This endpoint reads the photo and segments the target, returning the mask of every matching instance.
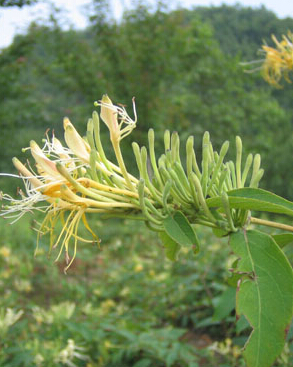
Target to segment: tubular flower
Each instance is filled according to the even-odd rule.
[[[94,104],[101,107],[101,118],[108,128],[110,132],[111,140],[116,140],[120,141],[132,132],[132,131],[136,126],[137,118],[135,105],[134,101],[134,97],[132,101],[133,103],[133,108],[135,119],[133,120],[130,118],[123,106],[115,106],[107,95],[104,95],[100,101]],[[122,128],[123,124],[127,126]]]
[[[262,66],[262,70],[265,80],[269,83],[279,87],[279,83],[282,77],[283,76],[287,82],[291,83],[288,74],[292,70],[293,66],[293,35],[289,31],[287,36],[283,35],[280,43],[274,35],[272,35],[272,39],[276,45],[275,48],[264,45],[262,47],[262,51],[265,55],[265,59]]]
[[[53,135],[50,140],[47,132],[42,149],[36,142],[31,141],[29,149],[35,162],[35,170],[30,166],[23,165],[17,158],[13,158],[13,163],[24,183],[25,191],[19,190],[20,199],[15,199],[8,195],[1,193],[1,199],[8,202],[8,206],[3,204],[1,216],[13,219],[13,223],[26,213],[36,210],[46,212],[45,218],[38,228],[38,242],[41,236],[47,232],[51,234],[50,251],[60,245],[60,249],[56,261],[65,248],[65,258],[69,267],[75,257],[78,240],[92,243],[92,240],[82,239],[76,232],[81,221],[93,237],[94,243],[100,241],[90,227],[86,219],[86,213],[104,213],[108,214],[115,213],[122,213],[126,210],[138,209],[138,195],[129,190],[119,167],[108,161],[101,146],[99,134],[99,118],[95,112],[88,126],[96,126],[88,131],[87,138],[82,138],[67,117],[64,121],[64,136],[67,147],[62,146],[61,142]],[[56,241],[53,233],[55,225],[60,219],[64,225]],[[69,253],[69,244],[72,237],[74,241],[73,253],[71,259]],[[137,180],[128,174],[129,181],[136,184]],[[124,109],[111,105],[121,114]],[[127,114],[123,112],[123,119]]]
[[[192,135],[186,141],[186,170],[182,165],[180,155],[180,140],[177,133],[166,131],[164,135],[164,152],[157,161],[155,153],[155,134],[151,128],[148,134],[148,148],[139,146],[134,142],[132,146],[139,173],[138,180],[127,171],[120,148],[120,141],[135,129],[137,117],[133,98],[134,120],[129,117],[124,107],[114,105],[107,95],[101,101],[96,103],[101,109],[100,115],[110,132],[110,138],[118,165],[109,161],[105,154],[100,137],[100,122],[98,113],[94,112],[87,125],[86,137],[81,137],[68,118],[64,119],[64,133],[67,146],[63,146],[54,135],[50,139],[47,133],[42,149],[36,142],[31,141],[29,149],[35,162],[35,167],[23,165],[17,158],[13,158],[13,163],[24,183],[25,191],[19,190],[20,199],[14,199],[5,193],[1,195],[2,201],[7,201],[9,205],[3,205],[0,215],[15,221],[24,214],[36,210],[44,212],[45,216],[42,222],[38,224],[38,244],[42,235],[48,233],[50,237],[49,252],[57,251],[56,260],[64,253],[67,264],[65,271],[70,266],[76,255],[78,241],[87,243],[100,242],[98,237],[91,228],[87,220],[87,215],[91,213],[109,217],[129,218],[144,221],[150,229],[159,232],[165,232],[165,221],[176,212],[180,211],[179,217],[185,216],[186,220],[193,224],[202,224],[217,229],[224,233],[236,230],[236,226],[242,226],[247,222],[248,211],[236,211],[230,208],[227,191],[248,186],[256,189],[264,172],[260,167],[260,156],[249,154],[244,167],[242,163],[242,143],[240,138],[236,137],[236,163],[224,161],[230,143],[225,141],[219,153],[214,151],[207,131],[203,137],[201,170],[197,163],[193,145],[194,141]],[[217,212],[208,205],[208,199],[218,196],[222,204],[221,210]],[[92,238],[87,240],[81,237],[78,230],[81,222]],[[54,231],[59,222],[63,223],[60,231],[56,237]]]

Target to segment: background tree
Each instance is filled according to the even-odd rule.
[[[0,0],[0,7],[14,7],[12,6],[22,7],[26,5],[32,5],[36,3],[38,1],[36,0]]]

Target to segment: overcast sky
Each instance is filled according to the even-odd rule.
[[[50,13],[51,7],[49,3],[50,2],[63,9],[68,21],[64,20],[64,25],[69,24],[77,28],[84,28],[87,24],[86,10],[85,6],[90,3],[90,0],[41,0],[37,5],[31,6],[27,6],[21,9],[16,7],[10,8],[0,8],[0,48],[8,46],[12,41],[15,34],[25,32],[26,27],[35,19],[46,19]],[[250,6],[258,8],[263,4],[266,8],[275,12],[279,18],[283,18],[288,16],[293,18],[293,0],[242,0],[237,2],[244,6]],[[174,1],[174,4],[178,4],[183,7],[189,7],[200,5],[206,5],[204,6],[227,4],[234,5],[237,1],[231,0],[182,0],[180,1]],[[131,0],[112,0],[112,6],[117,18],[121,15],[123,6],[129,6]]]

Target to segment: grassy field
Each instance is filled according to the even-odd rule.
[[[144,225],[131,221],[97,221],[92,218],[92,224],[102,240],[100,247],[89,245],[80,245],[77,257],[70,269],[64,274],[65,261],[54,262],[57,252],[47,257],[48,237],[41,238],[39,253],[35,258],[36,234],[32,227],[34,218],[28,217],[11,226],[6,220],[1,220],[0,273],[0,291],[2,295],[0,302],[0,367],[40,366],[49,367],[61,366],[96,367],[198,367],[241,367],[245,365],[239,353],[250,331],[245,320],[240,319],[236,326],[234,306],[235,288],[228,285],[229,269],[234,259],[225,240],[219,240],[208,231],[200,231],[201,253],[195,257],[189,248],[182,251],[178,261],[173,263],[165,258],[163,249],[155,234],[148,231]],[[293,332],[291,328],[285,350],[275,366],[293,367]]]

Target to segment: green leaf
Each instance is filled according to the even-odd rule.
[[[221,238],[228,235],[229,231],[228,233],[226,230],[219,228],[213,228],[212,230],[215,236]]]
[[[282,248],[286,246],[288,244],[293,242],[293,234],[289,233],[284,233],[282,234],[278,234],[272,235],[273,238],[280,248]]]
[[[164,228],[169,237],[171,237],[174,241],[180,245],[185,246],[192,246],[196,254],[199,250],[199,242],[196,234],[184,214],[177,210],[173,215],[169,215],[163,222]]]
[[[283,349],[287,332],[289,327],[292,316],[293,304],[293,274],[292,269],[286,257],[271,236],[257,231],[250,231],[246,232],[241,231],[232,234],[230,243],[234,253],[240,257],[237,267],[237,271],[244,275],[238,288],[236,299],[236,311],[239,316],[244,315],[251,325],[253,330],[245,346],[244,356],[247,362],[248,367],[269,367],[280,354]]]
[[[236,330],[236,333],[239,334],[243,331],[247,329],[250,329],[250,325],[246,318],[242,315],[240,315],[242,316],[238,319],[235,330]]]
[[[213,321],[220,321],[226,318],[231,312],[235,307],[235,299],[236,289],[233,287],[228,287],[219,297],[214,299],[213,302],[214,308]]]
[[[142,358],[144,359],[141,359],[132,366],[135,367],[147,367],[151,366],[153,362],[152,360],[147,358]]]
[[[160,238],[163,243],[165,250],[166,257],[172,261],[173,261],[177,260],[178,254],[180,250],[180,245],[173,240],[166,232],[160,232],[159,235]]]
[[[270,212],[275,213],[286,214],[293,217],[293,203],[287,200],[268,191],[260,189],[254,188],[242,188],[233,190],[227,192],[229,199],[229,203],[231,208],[235,208],[251,210]],[[221,197],[213,197],[206,200],[208,207],[221,207],[223,206]]]

